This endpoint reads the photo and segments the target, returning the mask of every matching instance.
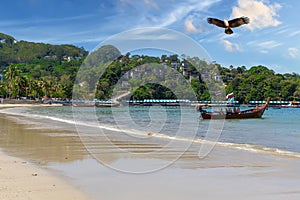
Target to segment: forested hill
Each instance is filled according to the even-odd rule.
[[[2,33],[0,33],[0,66],[6,66],[12,64],[26,63],[30,62],[35,59],[55,60],[60,61],[66,59],[78,59],[86,56],[89,53],[82,48],[71,45],[54,45],[41,43],[37,43],[24,41],[19,41],[13,37]]]
[[[187,93],[180,83],[178,77],[166,72],[156,70],[155,75],[148,73],[141,73],[138,67],[151,63],[155,66],[166,66],[182,74],[184,78],[190,82],[190,86],[194,91],[198,100],[210,100],[210,94],[216,94],[225,86],[224,95],[233,92],[240,103],[247,103],[251,100],[263,100],[269,96],[273,100],[300,100],[300,75],[295,73],[289,74],[278,74],[265,66],[253,66],[248,69],[244,66],[226,68],[217,63],[209,63],[196,57],[183,59],[177,55],[162,55],[158,57],[143,55],[122,55],[118,49],[111,45],[106,45],[93,52],[87,58],[88,52],[72,45],[54,45],[22,41],[18,41],[13,37],[0,33],[0,97],[9,98],[16,98],[25,97],[34,99],[46,96],[56,98],[72,98],[74,88],[85,96],[81,98],[88,99],[95,97],[99,99],[110,99],[116,84],[121,83],[120,91],[125,93],[130,89],[132,93],[132,99],[138,100],[149,99],[173,99],[177,98],[174,93],[161,85],[155,84],[144,84],[158,79],[164,80],[164,84],[180,93],[180,98],[188,99]],[[109,63],[101,77],[97,77],[105,62]],[[73,87],[76,77],[79,83]],[[81,67],[81,72],[77,77],[77,72]],[[100,78],[95,87],[94,81]],[[211,86],[208,92],[207,85]]]

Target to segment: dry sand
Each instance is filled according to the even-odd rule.
[[[5,155],[3,152],[0,152],[0,200],[55,200],[53,199],[61,200],[59,199],[68,200],[70,199],[75,200],[81,200],[88,199],[79,189],[71,186],[67,181],[60,177],[57,177],[44,169],[38,167],[33,164],[23,160]]]

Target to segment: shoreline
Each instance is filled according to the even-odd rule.
[[[220,146],[231,149],[235,149],[243,151],[251,152],[256,154],[260,154],[272,155],[281,157],[282,156],[286,156],[292,158],[296,158],[296,159],[300,158],[300,152],[295,152],[284,149],[275,148],[252,144],[243,143],[239,143],[221,142],[217,141],[215,145]],[[0,104],[0,109],[19,107],[59,107],[63,105],[61,104],[51,104],[53,105],[45,104]],[[149,133],[149,136],[154,137],[158,139],[165,139],[167,140],[171,138],[167,135],[163,135],[159,133]],[[209,144],[211,142],[198,138],[193,141],[193,143],[196,143],[201,144],[205,143]],[[172,138],[172,140],[187,142],[191,139],[183,138]],[[109,131],[114,130],[114,128],[102,126],[100,124],[101,129]],[[136,134],[131,132],[130,132],[129,134]],[[139,136],[139,134],[136,135]]]
[[[199,143],[194,143],[188,151],[178,160],[171,165],[154,172],[136,175],[117,171],[101,164],[82,151],[79,141],[75,133],[71,131],[72,124],[63,129],[59,125],[63,122],[48,122],[53,127],[34,126],[21,124],[26,117],[18,117],[18,121],[21,125],[8,117],[0,117],[0,122],[4,120],[4,124],[14,127],[10,132],[15,136],[7,135],[3,138],[7,141],[20,142],[15,140],[21,136],[27,139],[22,141],[21,147],[12,145],[5,146],[5,151],[14,156],[39,162],[45,160],[45,174],[52,170],[61,172],[63,182],[64,176],[73,180],[69,186],[74,185],[95,199],[122,199],[126,200],[137,199],[156,199],[160,200],[166,199],[179,200],[184,199],[191,200],[200,198],[212,200],[223,199],[223,200],[252,199],[264,200],[268,199],[277,200],[285,198],[299,200],[300,194],[298,187],[300,183],[300,160],[266,154],[253,153],[234,148],[230,148],[217,145],[205,159],[198,159]],[[174,158],[177,151],[173,149],[167,149],[157,156],[149,157],[148,150],[157,147],[138,143],[123,143],[122,138],[118,138],[113,145],[123,149],[121,153],[115,152],[106,142],[93,140],[90,147],[96,147],[106,164],[113,167],[128,168],[139,165],[152,166]],[[28,179],[39,178],[40,172],[34,172],[29,172]],[[75,199],[57,197],[52,199]],[[25,185],[19,180],[20,187]],[[31,176],[35,173],[38,173],[38,176]],[[44,188],[45,196],[48,191]],[[17,162],[21,166],[25,163]],[[145,153],[137,154],[144,151]],[[67,132],[67,128],[71,129]]]
[[[30,158],[10,152],[11,149],[5,150],[5,146],[0,145],[0,199],[11,200],[23,200],[27,199],[34,200],[39,200],[41,199],[46,200],[61,199],[88,200],[91,198],[81,190],[82,189],[72,184],[70,178],[55,172],[56,171],[45,168],[44,165],[32,162]],[[20,107],[43,106],[56,106],[58,105],[38,104],[0,104],[0,109]],[[0,134],[4,134],[6,133],[0,130]],[[0,119],[7,118],[1,116]],[[11,124],[6,124],[4,125],[11,126]],[[19,132],[19,129],[15,130]],[[17,149],[13,151],[18,151]]]
[[[23,107],[40,107],[38,106],[45,107],[55,107],[64,106],[61,104],[45,104],[39,103],[35,104],[25,103],[7,104],[8,103],[1,104],[0,102],[0,109],[3,108],[8,108]]]

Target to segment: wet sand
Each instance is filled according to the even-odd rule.
[[[10,116],[0,115],[0,146],[6,154],[23,158],[32,163],[34,167],[42,166],[50,171],[58,172],[64,177],[69,177],[72,181],[73,187],[79,188],[94,199],[122,199],[126,200],[139,199],[170,199],[174,200],[189,199],[221,199],[225,200],[246,199],[273,199],[300,199],[300,160],[295,158],[255,153],[220,146],[216,146],[210,154],[203,159],[199,159],[198,154],[201,144],[195,143],[177,160],[179,149],[175,146],[181,144],[180,142],[169,148],[165,148],[156,143],[138,142],[133,139],[129,141],[121,137],[113,137],[109,142],[104,139],[89,137],[79,138],[74,126],[52,121],[50,125],[41,123],[38,127],[35,122],[28,124],[29,119],[18,116]],[[134,174],[125,171],[133,171],[143,169],[157,169],[150,173]],[[16,179],[21,191],[26,190],[25,183]],[[8,162],[12,158],[6,156],[3,160]],[[26,176],[34,179],[38,177],[32,176],[33,172]],[[92,156],[87,152],[86,148],[93,152]],[[88,128],[82,127],[88,132]],[[54,198],[58,199],[69,199],[67,198]]]
[[[60,162],[62,162],[68,159],[73,159],[69,152],[63,149],[48,148],[43,141],[58,143],[62,143],[65,149],[67,147],[63,141],[47,140],[42,130],[35,129],[35,130],[24,129],[24,125],[15,123],[14,121],[1,114],[0,119],[0,199],[7,200],[41,200],[65,199],[86,200],[91,198],[82,191],[82,190],[71,183],[71,179],[53,170],[46,169],[46,164],[54,160]],[[5,105],[8,107],[17,107],[14,105]],[[20,106],[28,106],[26,105],[17,105]],[[39,159],[43,157],[47,159]]]

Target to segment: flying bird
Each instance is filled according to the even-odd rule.
[[[228,21],[226,20],[221,20],[214,18],[207,18],[207,22],[210,24],[213,24],[219,27],[225,28],[225,33],[228,34],[232,34],[233,32],[231,28],[235,28],[245,24],[247,24],[251,21],[250,20],[248,17],[244,17],[244,16],[242,17],[233,19]]]

